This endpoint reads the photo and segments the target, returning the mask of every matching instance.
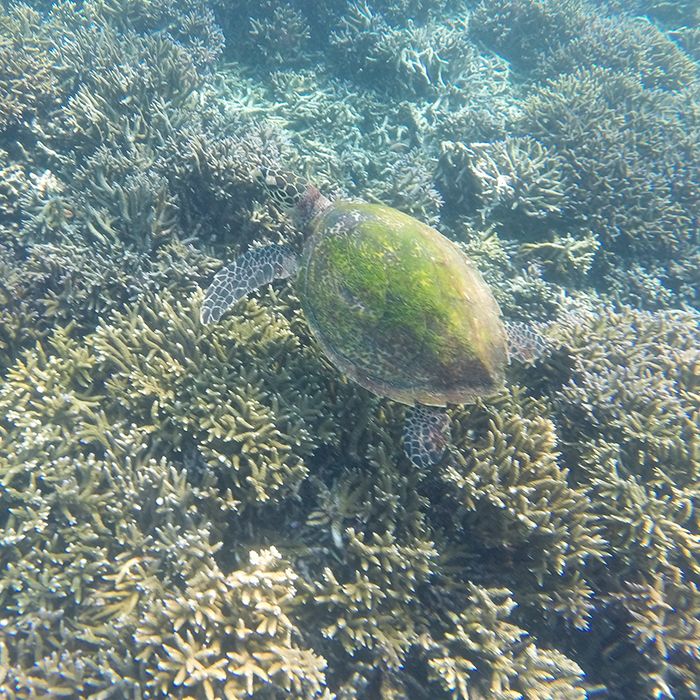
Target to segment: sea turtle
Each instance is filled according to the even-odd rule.
[[[295,215],[307,237],[300,256],[289,245],[273,245],[251,249],[218,272],[206,292],[201,309],[202,324],[215,323],[240,297],[274,280],[297,276],[297,288],[309,326],[323,351],[340,371],[371,392],[411,406],[405,421],[403,444],[407,456],[416,466],[425,467],[439,461],[448,443],[449,421],[444,406],[460,404],[497,392],[504,382],[505,368],[509,361],[508,334],[495,298],[472,262],[455,244],[431,227],[389,206],[339,199],[331,202],[314,185],[302,186],[269,172],[264,179],[272,195],[295,208]],[[518,335],[518,348],[533,354],[540,342],[536,335],[515,324],[511,332]]]

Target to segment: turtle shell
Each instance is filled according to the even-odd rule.
[[[331,361],[354,381],[377,394],[408,404],[441,405],[466,402],[498,390],[503,383],[507,356],[506,336],[498,306],[486,283],[469,259],[451,242],[434,229],[388,206],[341,201],[332,203],[311,220],[300,272],[301,299],[312,331]]]

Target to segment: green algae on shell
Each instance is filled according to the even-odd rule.
[[[340,201],[332,204],[310,221],[310,234],[304,249],[299,284],[304,311],[318,342],[337,367],[354,381],[377,394],[405,403],[440,406],[467,402],[495,392],[503,384],[507,355],[507,340],[496,301],[478,271],[454,244],[428,225],[385,205]]]

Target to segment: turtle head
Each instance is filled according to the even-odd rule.
[[[297,224],[303,228],[317,215],[327,208],[331,202],[320,191],[317,187],[309,184],[303,179],[293,174],[272,166],[267,166],[259,168],[258,175],[269,197],[284,211],[292,211]]]
[[[283,170],[273,165],[267,165],[259,167],[256,173],[268,196],[283,210],[294,210],[304,195],[307,185],[305,181],[292,173]]]
[[[322,194],[318,188],[313,185],[308,185],[295,207],[295,217],[299,225],[304,229],[310,221],[330,206],[330,200]]]

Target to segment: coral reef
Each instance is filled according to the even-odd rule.
[[[509,60],[527,68],[534,68],[541,56],[574,39],[585,32],[585,23],[582,16],[583,0],[482,0],[475,8],[470,18],[469,29],[474,36]]]
[[[526,169],[522,154],[520,172],[500,153],[504,146],[493,140],[485,145],[454,138],[444,144],[439,177],[446,185],[446,202],[460,212],[478,206],[505,235],[520,240],[523,259],[540,263],[548,279],[564,280],[569,272],[624,301],[649,307],[698,304],[691,268],[697,254],[699,172],[698,157],[697,64],[675,43],[673,35],[636,16],[628,6],[615,16],[607,16],[600,5],[579,0],[564,3],[521,0],[483,0],[475,10],[469,24],[472,34],[540,80],[523,100],[523,111],[512,120],[510,144],[528,138],[557,161],[549,187],[561,195],[557,203],[564,216],[550,218],[538,229],[535,221],[522,222],[498,202],[511,203],[518,212],[514,183],[536,195],[543,173]],[[580,249],[582,262],[561,267],[563,259]],[[525,195],[524,199],[531,207],[539,198]]]
[[[15,246],[14,268],[33,310],[26,323],[38,332],[71,321],[88,332],[103,314],[146,290],[169,285],[173,260],[193,280],[199,278],[199,266],[209,267],[204,254],[184,239],[188,231],[191,194],[182,181],[167,179],[188,167],[181,159],[174,163],[181,142],[200,132],[220,114],[211,104],[211,64],[220,52],[222,39],[218,31],[204,32],[203,25],[214,27],[210,8],[199,2],[177,10],[164,3],[126,3],[91,2],[82,4],[62,3],[41,14],[21,4],[6,11],[2,34],[7,61],[25,61],[30,82],[11,85],[15,100],[7,105],[15,116],[2,138],[2,227]],[[205,60],[203,48],[212,55]],[[14,75],[8,62],[8,76]]]
[[[478,211],[505,236],[518,241],[523,261],[539,262],[551,279],[562,279],[571,270],[576,280],[590,271],[589,278],[598,288],[615,292],[622,300],[639,302],[644,306],[698,303],[691,269],[697,256],[700,173],[696,152],[700,130],[696,99],[692,91],[672,92],[646,89],[636,76],[593,67],[557,78],[531,91],[513,125],[516,135],[488,143],[444,141],[438,171],[447,206],[457,214]],[[567,256],[581,257],[581,261],[564,262]]]
[[[476,195],[482,204],[481,215],[485,220],[500,214],[512,217],[522,228],[523,218],[545,219],[562,214],[562,205],[566,197],[561,159],[554,152],[548,152],[537,140],[527,138],[508,138],[503,141],[490,143],[472,143],[468,146],[458,143],[445,143],[443,147],[450,162],[449,171],[459,170],[459,166],[453,161],[460,157],[456,153],[462,150],[461,159],[466,157]]]
[[[615,70],[625,70],[636,73],[646,87],[659,87],[667,89],[679,89],[696,79],[698,74],[697,65],[668,37],[658,28],[647,20],[628,16],[606,16],[595,3],[585,0],[545,1],[521,0],[483,0],[474,11],[470,23],[470,30],[482,41],[523,68],[532,69],[541,77],[553,77],[559,73],[568,73],[582,66],[594,66]]]
[[[610,6],[615,12],[627,13],[634,16],[645,15],[650,18],[662,22],[662,26],[678,27],[685,26],[689,27],[696,26],[700,21],[700,9],[693,0],[678,0],[674,2],[667,0],[606,0],[606,5]]]
[[[700,198],[696,3],[659,1],[405,0],[375,2],[90,0],[83,2],[5,2],[0,17],[0,696],[12,698],[160,698],[482,699],[695,698],[700,694],[699,447],[698,219]],[[417,470],[400,449],[404,407],[371,395],[340,377],[313,341],[293,289],[268,288],[239,303],[222,323],[204,328],[198,323],[201,290],[224,260],[253,245],[302,242],[290,216],[266,198],[260,172],[270,166],[297,173],[333,193],[392,205],[437,226],[475,260],[509,320],[539,322],[549,338],[550,354],[536,364],[513,361],[505,390],[474,405],[451,407],[452,447],[434,470]]]
[[[89,0],[85,4],[86,17],[124,33],[132,31],[138,34],[156,34],[164,36],[173,42],[184,47],[195,64],[202,69],[211,69],[221,56],[224,48],[224,39],[223,34],[215,19],[215,11],[218,6],[217,2],[210,3],[205,0],[178,0],[177,4],[165,0]]]
[[[593,66],[618,71],[626,71],[638,75],[644,87],[674,90],[683,88],[698,77],[698,68],[696,63],[657,27],[645,19],[624,19],[594,16],[587,18],[585,32],[542,57],[538,70],[540,74],[552,77],[561,73],[571,73],[581,66]]]
[[[691,94],[646,90],[634,76],[591,68],[560,78],[535,92],[525,104],[522,124],[528,134],[555,148],[564,162],[568,189],[567,203],[575,212],[566,223],[577,222],[582,232],[593,231],[602,243],[598,257],[603,273],[612,279],[619,274],[618,268],[633,262],[665,271],[667,286],[678,292],[679,282],[674,282],[671,268],[673,259],[693,255],[697,245],[697,218],[700,171],[695,153],[698,141],[699,126],[695,101]],[[575,128],[588,135],[584,140],[575,134]],[[620,104],[625,104],[623,122],[620,111]]]
[[[0,89],[3,95],[2,106],[0,113],[0,133],[6,134],[9,129],[26,131],[29,122],[40,114],[44,114],[58,105],[60,96],[59,81],[43,51],[38,37],[32,37],[26,27],[38,25],[39,16],[29,8],[22,8],[11,16],[2,18],[6,22],[0,43]]]
[[[289,373],[269,360],[284,357],[297,342],[261,307],[238,326],[239,346],[222,327],[215,336],[202,336],[194,314],[172,301],[152,299],[99,329],[85,346],[61,330],[9,372],[1,400],[7,415],[2,431],[3,570],[2,601],[5,614],[14,611],[16,621],[3,627],[2,638],[10,660],[2,688],[16,697],[53,696],[62,687],[65,694],[106,693],[111,685],[128,695],[140,687],[152,697],[184,687],[202,696],[242,697],[262,682],[309,698],[322,683],[324,661],[292,641],[299,635],[286,615],[295,605],[295,575],[274,549],[249,553],[250,565],[224,576],[214,556],[227,529],[226,514],[252,499],[255,504],[294,491],[305,472],[303,458],[313,444],[300,409],[305,402],[319,429],[322,413],[317,395],[298,396],[293,409],[284,405],[293,394],[284,385]],[[228,362],[238,350],[267,352],[269,373],[283,391],[273,396],[260,376],[235,377]],[[189,381],[197,401],[212,400],[200,419],[191,412],[186,388]],[[114,659],[105,666],[87,650],[96,644]],[[177,354],[158,358],[151,352],[155,341]],[[210,391],[228,375],[229,382],[218,401]],[[40,596],[32,584],[40,580],[53,582]],[[149,308],[159,329],[149,327],[145,309]],[[229,391],[238,387],[243,392],[237,401]],[[240,358],[243,373],[254,367]],[[257,393],[260,404],[254,411],[252,397]],[[178,420],[177,405],[187,407]],[[200,383],[209,376],[210,390]],[[192,452],[195,436],[202,443]],[[168,329],[168,339],[156,335]]]
[[[609,668],[606,682],[622,696],[618,683],[645,697],[697,696],[700,670],[696,653],[699,637],[697,592],[700,533],[693,512],[697,506],[699,469],[698,412],[700,405],[698,390],[700,320],[697,313],[628,311],[580,311],[563,336],[574,353],[573,377],[554,396],[563,434],[562,451],[576,468],[575,479],[591,484],[591,506],[603,535],[610,544],[609,561],[596,578],[600,598],[608,606],[619,636],[609,655],[639,653],[634,663],[640,674],[635,686],[630,686],[630,678]]]

